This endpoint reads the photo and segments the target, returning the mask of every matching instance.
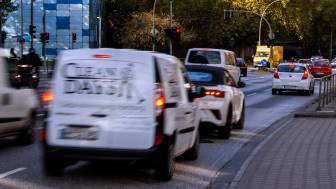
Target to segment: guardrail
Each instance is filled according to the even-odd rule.
[[[323,108],[327,105],[336,100],[336,75],[329,75],[331,76],[326,76],[320,79],[319,96],[318,101],[318,105],[317,110],[321,110]]]

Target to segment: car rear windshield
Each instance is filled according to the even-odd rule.
[[[304,73],[305,69],[303,66],[293,65],[281,65],[279,66],[278,67],[278,72],[283,72],[298,73]]]
[[[329,63],[326,61],[315,61],[314,64],[314,66],[329,66]]]
[[[188,68],[188,74],[190,79],[193,83],[200,84],[223,84],[223,78],[221,77],[219,77],[214,73],[210,71],[196,70],[189,70]]]
[[[214,51],[198,50],[194,50],[190,52],[188,60],[189,63],[207,64],[220,64],[221,62],[220,54],[218,51]]]

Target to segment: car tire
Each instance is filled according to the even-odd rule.
[[[239,121],[234,125],[234,129],[244,129],[245,115],[245,102],[243,102],[243,105]]]
[[[278,92],[276,89],[272,89],[272,95],[277,95],[277,91]]]
[[[155,175],[158,180],[167,181],[171,180],[171,179],[173,176],[175,170],[174,151],[174,144],[168,144],[163,151],[162,158],[158,165],[157,166],[155,171]]]
[[[185,155],[185,159],[189,160],[193,160],[192,161],[197,159],[199,155],[200,139],[200,132],[198,131],[197,130],[196,137],[195,141],[192,147],[187,151],[186,151]]]
[[[27,127],[23,132],[18,135],[18,142],[23,145],[29,145],[34,143],[35,139],[35,132],[34,130],[36,122],[36,115],[34,112],[30,117],[27,123]]]
[[[231,135],[231,131],[232,119],[232,107],[231,104],[228,110],[228,113],[226,123],[224,126],[218,128],[218,133],[219,137],[225,139],[229,139]]]
[[[46,175],[49,176],[60,176],[63,172],[64,169],[66,165],[64,161],[65,160],[59,159],[61,158],[56,158],[50,157],[50,155],[46,152],[45,151],[44,158],[44,170]]]

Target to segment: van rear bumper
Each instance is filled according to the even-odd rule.
[[[166,144],[162,144],[145,150],[127,150],[121,149],[123,150],[116,149],[110,150],[112,149],[101,149],[83,148],[67,147],[51,146],[44,144],[44,154],[50,157],[55,158],[74,160],[100,160],[123,161],[135,161],[148,162],[157,163],[160,161],[165,149]]]

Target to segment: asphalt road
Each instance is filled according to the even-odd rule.
[[[48,177],[44,176],[42,169],[40,144],[38,142],[33,145],[27,146],[20,146],[12,139],[4,139],[0,140],[0,188],[3,189],[42,189],[70,188],[74,189],[79,188],[97,188],[101,189],[106,188],[144,188],[148,189],[153,188],[190,188],[194,189],[201,188],[206,188],[211,181],[215,179],[219,169],[231,160],[234,161],[232,158],[242,147],[247,142],[255,135],[272,124],[311,102],[317,96],[305,96],[293,93],[284,95],[271,96],[271,86],[272,74],[267,72],[249,72],[248,77],[243,79],[246,83],[246,87],[242,89],[246,95],[246,122],[245,129],[241,131],[234,129],[232,137],[228,140],[217,139],[216,136],[208,135],[202,137],[201,152],[198,161],[191,162],[180,159],[177,160],[177,170],[172,181],[168,182],[161,182],[152,178],[152,171],[137,165],[122,165],[109,162],[98,164],[94,164],[86,162],[81,162],[66,169],[64,175],[60,177]],[[48,82],[43,81],[38,91],[42,91],[48,87]]]

